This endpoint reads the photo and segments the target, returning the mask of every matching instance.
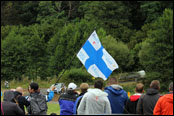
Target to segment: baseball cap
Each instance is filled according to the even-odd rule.
[[[75,90],[77,87],[77,85],[73,83],[71,83],[68,85],[68,89],[73,90]]]

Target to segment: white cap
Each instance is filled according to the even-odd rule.
[[[77,85],[73,83],[71,83],[68,85],[68,89],[73,90],[75,90],[77,87]]]

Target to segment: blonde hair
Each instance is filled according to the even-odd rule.
[[[82,83],[80,86],[80,90],[83,92],[87,91],[89,87],[88,83]]]

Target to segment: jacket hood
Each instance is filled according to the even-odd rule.
[[[118,85],[112,85],[110,86],[105,88],[105,90],[107,90],[113,93],[114,94],[119,95],[123,93],[124,91],[122,86]]]
[[[14,92],[10,91],[6,91],[5,90],[4,95],[3,101],[12,101],[14,98]]]
[[[154,88],[150,88],[148,89],[147,90],[147,94],[150,95],[154,95],[159,93],[159,90],[153,89]]]
[[[16,96],[20,95],[21,97],[22,95],[23,94],[17,91],[15,91],[14,94]]]
[[[88,92],[95,96],[106,96],[107,98],[108,94],[107,93],[102,91],[102,90],[96,88],[94,89],[88,89]]]
[[[142,94],[135,94],[131,96],[130,97],[130,101],[135,102],[136,101],[140,99],[138,98],[140,98]]]
[[[31,93],[30,96],[35,98],[41,93],[39,92],[34,92],[36,93]]]

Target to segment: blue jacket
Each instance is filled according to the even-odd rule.
[[[68,91],[65,93],[61,94],[61,96],[60,96],[58,101],[60,106],[60,115],[73,115],[73,110],[75,102],[78,96],[78,94],[77,94],[72,91]]]
[[[51,101],[54,97],[54,91],[50,91],[48,95],[47,96],[47,100],[46,98],[47,102]]]
[[[112,111],[112,113],[117,113],[122,114],[124,111],[124,107],[126,103],[126,102],[128,99],[127,93],[125,92],[121,86],[117,85],[112,85],[108,87],[106,87],[104,91],[107,93],[108,93],[108,98],[110,102]]]

